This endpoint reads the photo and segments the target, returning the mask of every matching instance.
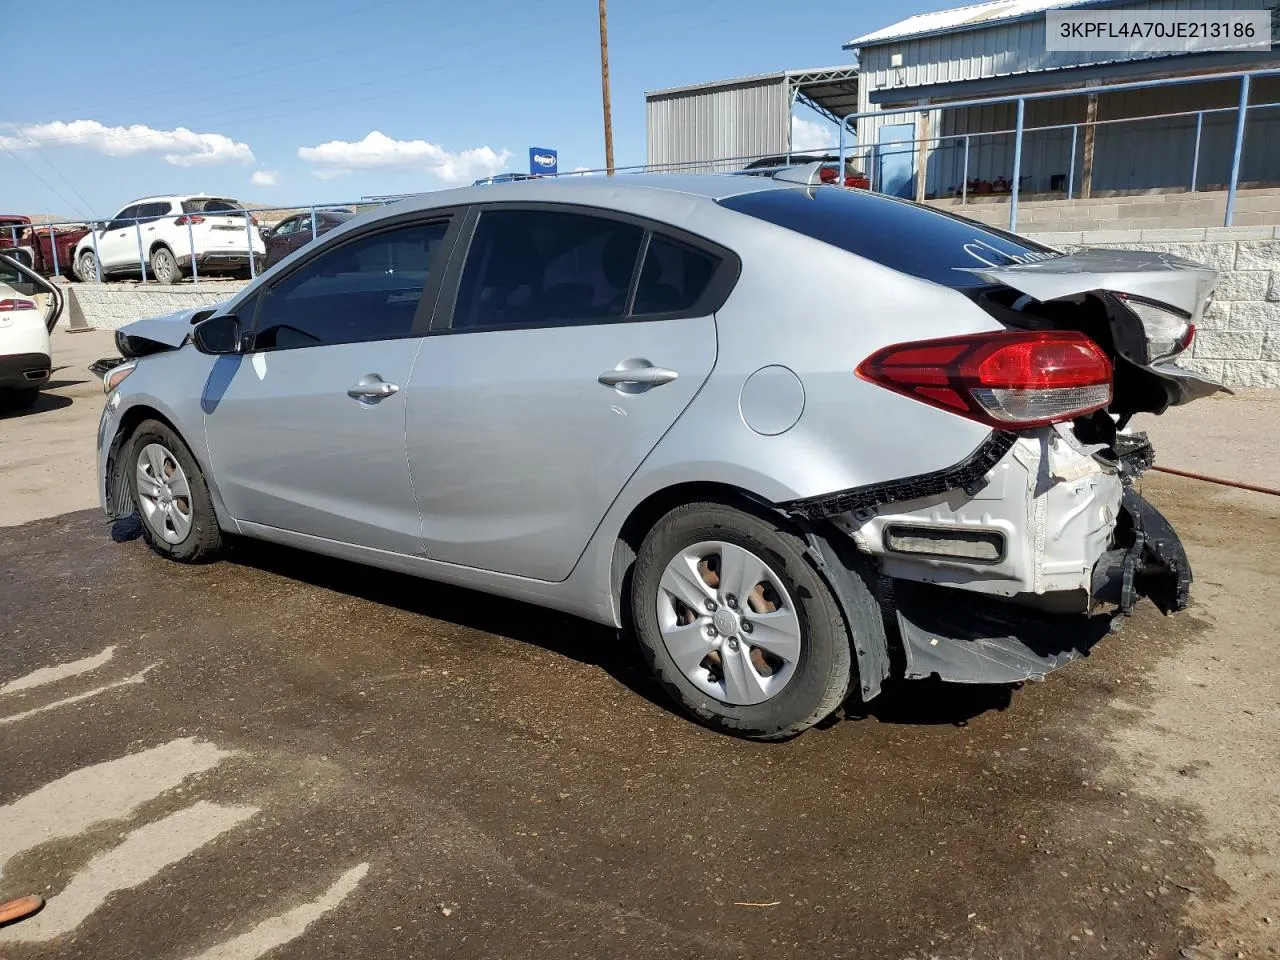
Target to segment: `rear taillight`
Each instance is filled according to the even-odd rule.
[[[205,217],[197,215],[181,215],[175,221],[175,225],[182,226],[189,224],[195,225],[205,222]]]
[[[1010,429],[1031,427],[1074,418],[1105,407],[1112,398],[1112,363],[1099,346],[1083,334],[1066,331],[1004,331],[898,344],[885,347],[865,359],[857,368],[858,377],[923,402],[995,427]]]
[[[1141,322],[1147,343],[1148,353],[1148,362],[1152,363],[1178,355],[1189,347],[1194,337],[1195,329],[1188,315],[1170,306],[1124,294],[1114,294]]]
[[[36,305],[32,300],[9,298],[7,299],[0,299],[0,312],[4,312],[36,309]]]
[[[835,169],[827,167],[822,167],[819,171],[820,181],[825,184],[833,183],[838,179],[838,175]]]

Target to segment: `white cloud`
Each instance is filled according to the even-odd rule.
[[[271,187],[279,185],[280,181],[280,175],[277,171],[265,170],[255,170],[251,176],[251,183],[255,186]]]
[[[316,176],[326,179],[359,169],[382,169],[389,168],[422,169],[446,183],[465,183],[500,173],[512,156],[508,150],[496,152],[486,145],[454,153],[424,140],[399,141],[375,130],[360,141],[353,142],[334,140],[312,147],[300,147],[296,154],[303,160],[317,165]]]
[[[25,149],[34,146],[81,146],[109,156],[122,157],[157,154],[166,162],[176,166],[206,165],[224,163],[252,163],[255,157],[248,145],[218,133],[198,133],[182,127],[171,130],[157,130],[141,124],[108,127],[94,120],[77,120],[69,122],[59,121],[16,127],[17,136],[0,136],[0,144],[11,150]]]
[[[793,115],[791,129],[792,143],[791,147],[792,151],[808,151],[832,147],[838,143],[838,136],[836,130],[829,125],[811,121]]]

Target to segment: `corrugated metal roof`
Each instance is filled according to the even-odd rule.
[[[927,35],[940,32],[979,27],[1000,21],[1030,16],[1048,10],[1090,5],[1106,0],[994,0],[990,2],[975,4],[913,16],[886,27],[851,40],[845,45],[846,49]]]

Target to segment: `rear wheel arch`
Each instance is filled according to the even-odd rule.
[[[761,515],[767,515],[776,522],[785,518],[763,498],[745,489],[725,483],[694,481],[668,486],[649,495],[633,508],[620,528],[615,540],[611,563],[610,582],[611,599],[625,629],[631,629],[629,596],[630,592],[630,575],[640,546],[645,537],[662,518],[672,510],[684,505],[697,502],[716,502]]]
[[[873,699],[879,694],[882,681],[890,674],[892,641],[887,617],[879,602],[878,571],[869,558],[860,555],[853,543],[826,522],[814,524],[790,515],[763,497],[743,488],[717,482],[687,482],[666,487],[648,496],[633,508],[617,534],[612,555],[610,577],[611,598],[624,632],[635,633],[630,603],[632,575],[641,542],[661,519],[679,506],[701,502],[721,503],[775,524],[809,544],[808,559],[834,595],[843,616],[858,667],[859,692],[864,701]]]

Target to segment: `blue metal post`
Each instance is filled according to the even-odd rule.
[[[245,213],[247,249],[250,268],[251,279],[256,278],[256,265],[252,241],[252,216],[247,210]]]
[[[1025,99],[1019,96],[1017,103],[1015,139],[1012,186],[1009,222],[1009,232],[1016,232],[1022,149],[1024,127]]]
[[[57,247],[54,229],[52,225],[49,228],[49,233],[51,252],[53,264],[54,277],[60,276],[60,272]]]
[[[312,240],[315,241],[317,238],[317,228],[315,207],[314,205],[310,208]]]
[[[1203,123],[1203,112],[1199,112],[1197,115],[1195,143],[1190,184],[1190,192],[1196,192],[1198,177],[1198,169]]]
[[[191,256],[191,273],[193,283],[198,281],[198,270],[196,250],[194,240],[192,223],[190,217],[187,218],[187,228],[190,252]]]
[[[1250,75],[1246,74],[1241,79],[1241,94],[1238,112],[1231,172],[1224,223],[1225,227],[1232,225],[1239,175],[1239,171],[1244,138],[1246,117],[1250,87]]]
[[[140,267],[141,283],[147,283],[147,273],[140,228],[140,221],[135,220],[135,229],[137,241],[137,245]]]
[[[845,164],[845,123],[842,119],[840,125],[840,182],[845,183],[845,173],[848,168]],[[315,219],[313,215],[310,222],[315,225]],[[310,238],[315,240],[315,237]]]
[[[962,188],[962,205],[967,205],[967,187],[969,167],[970,145],[970,137],[967,133],[964,137],[964,152],[963,165]]]
[[[1078,127],[1077,125],[1072,125],[1072,133],[1070,159],[1068,177],[1067,199],[1073,199],[1074,177],[1074,171],[1076,159]]]
[[[91,224],[91,243],[93,247],[95,266],[96,281],[102,283],[102,270],[100,257],[98,252],[97,237],[97,224]]]

